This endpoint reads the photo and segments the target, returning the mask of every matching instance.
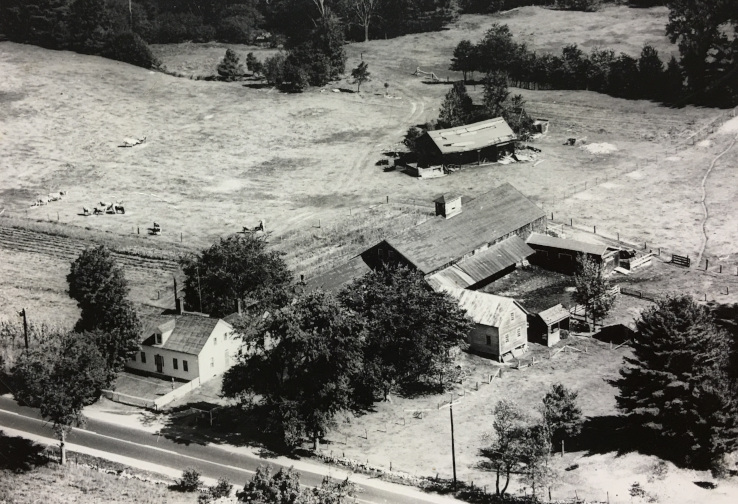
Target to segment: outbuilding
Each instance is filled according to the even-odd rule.
[[[511,298],[465,289],[449,289],[445,291],[458,300],[459,305],[473,321],[475,325],[468,337],[468,341],[471,351],[497,359],[501,362],[510,357],[517,357],[528,350],[528,331],[527,312],[518,302]]]
[[[583,242],[534,232],[529,235],[526,242],[536,253],[530,258],[530,262],[552,270],[572,274],[577,271],[577,258],[580,254],[584,254],[601,266],[604,272],[609,272],[619,265],[619,249],[603,244]]]
[[[543,343],[550,347],[561,341],[561,330],[569,331],[570,313],[562,304],[558,304],[539,313],[532,317],[531,328],[531,332],[542,339]]]

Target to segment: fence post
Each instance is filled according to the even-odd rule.
[[[596,234],[596,226],[593,226],[593,234]]]
[[[570,218],[570,227],[573,227],[573,220],[574,219]]]
[[[707,259],[705,259],[705,263],[706,263],[705,267],[705,271],[709,270],[708,269],[709,264],[709,260]]]

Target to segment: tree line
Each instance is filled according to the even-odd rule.
[[[504,72],[515,86],[537,89],[558,89],[591,90],[629,99],[650,99],[673,105],[695,104],[726,107],[738,105],[738,67],[734,64],[738,52],[738,37],[729,34],[738,27],[738,9],[729,9],[730,1],[721,1],[715,3],[676,1],[669,4],[670,12],[666,33],[678,46],[681,57],[678,61],[673,55],[665,65],[655,47],[646,44],[637,58],[624,53],[616,54],[612,49],[594,48],[588,55],[575,44],[565,45],[560,55],[532,51],[524,44],[516,43],[507,25],[494,24],[480,41],[475,44],[468,40],[461,41],[454,50],[449,69],[462,72],[465,80],[476,73]]]
[[[213,41],[250,44],[262,39],[277,47],[292,38],[304,39],[312,27],[312,20],[331,16],[335,17],[343,36],[353,40],[394,37],[408,33],[438,30],[457,15],[455,0],[213,0],[206,2],[194,0],[6,0],[0,7],[0,30],[11,40],[56,49],[69,49],[98,54],[109,37],[131,32],[147,43],[177,43],[186,41],[203,42]]]

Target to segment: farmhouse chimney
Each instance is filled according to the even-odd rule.
[[[184,299],[177,297],[175,301],[176,313],[180,315],[182,315],[185,311],[185,306]]]
[[[462,205],[461,196],[450,195],[444,195],[434,200],[436,212],[436,216],[440,215],[447,219],[459,214],[462,212]]]

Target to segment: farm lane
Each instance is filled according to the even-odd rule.
[[[86,429],[76,429],[68,436],[68,448],[74,451],[75,445],[95,449],[94,455],[113,460],[125,458],[127,462],[139,463],[146,470],[158,470],[170,476],[178,476],[185,467],[194,467],[207,478],[216,479],[224,476],[238,487],[250,478],[258,466],[266,463],[278,466],[294,466],[300,474],[302,483],[307,486],[319,485],[325,475],[343,478],[342,470],[303,461],[283,458],[262,459],[236,449],[228,450],[216,446],[191,443],[184,439],[171,440],[153,435],[149,432],[122,427],[90,418]],[[447,497],[424,493],[414,488],[381,481],[354,473],[351,477],[361,489],[359,502],[408,504],[415,503],[451,503],[460,501]],[[44,438],[48,442],[57,443],[49,438],[52,432],[48,424],[38,418],[37,412],[30,408],[19,406],[9,396],[0,396],[0,428],[20,432],[33,439]]]

